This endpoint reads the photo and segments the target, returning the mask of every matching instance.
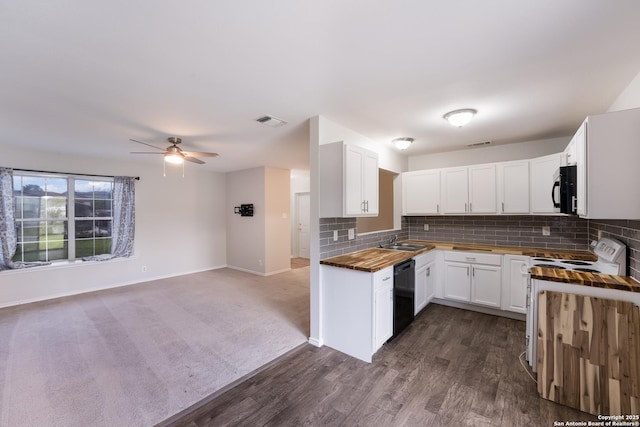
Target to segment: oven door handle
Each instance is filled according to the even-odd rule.
[[[555,181],[553,186],[551,196],[552,194],[552,199],[554,207],[555,208],[560,208],[560,203],[556,202],[555,197],[555,188],[558,187],[559,189],[560,185],[560,183],[559,181]]]

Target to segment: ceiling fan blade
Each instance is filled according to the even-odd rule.
[[[130,154],[158,154],[163,155],[166,153],[162,152],[130,152]]]
[[[188,156],[183,156],[184,160],[198,164],[205,164],[205,162],[198,159],[194,157]]]
[[[186,151],[182,151],[182,155],[183,154],[187,156],[206,157],[218,157],[219,155],[218,153],[198,152]]]
[[[132,139],[129,140],[131,141],[145,145],[149,146],[153,148],[155,148],[159,150],[165,151],[165,149],[163,148],[157,147],[153,145],[140,141]]]

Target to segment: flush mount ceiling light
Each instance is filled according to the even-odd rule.
[[[400,137],[402,138],[397,138],[392,140],[392,142],[396,148],[400,150],[404,150],[406,149],[411,145],[414,140],[414,138],[406,137]]]
[[[473,117],[478,111],[474,109],[459,109],[447,113],[442,117],[446,120],[452,125],[457,127],[461,127],[469,123]]]

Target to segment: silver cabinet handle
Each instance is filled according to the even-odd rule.
[[[502,203],[502,212],[504,213],[505,209],[504,205],[505,206],[504,202],[502,202]]]
[[[471,267],[472,277],[475,277],[475,268],[473,267]]]
[[[472,204],[470,201],[469,206],[469,212],[472,212]]]
[[[465,203],[465,214],[467,211],[467,203]]]
[[[469,267],[467,267],[467,276],[469,276]]]
[[[427,276],[430,276],[430,267],[428,267],[427,270]]]
[[[437,213],[439,213],[439,204],[437,204]]]
[[[466,260],[471,261],[476,261],[476,258],[474,257],[465,257]]]
[[[386,276],[383,280],[383,281],[387,281],[391,279],[391,278],[389,275],[387,278]]]

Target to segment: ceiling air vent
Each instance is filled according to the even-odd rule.
[[[491,143],[491,141],[483,141],[485,142],[480,142],[467,145],[467,147],[476,147],[490,145]]]
[[[278,127],[286,125],[289,122],[287,122],[283,120],[272,116],[266,115],[255,120],[258,121],[256,122],[272,127]]]

